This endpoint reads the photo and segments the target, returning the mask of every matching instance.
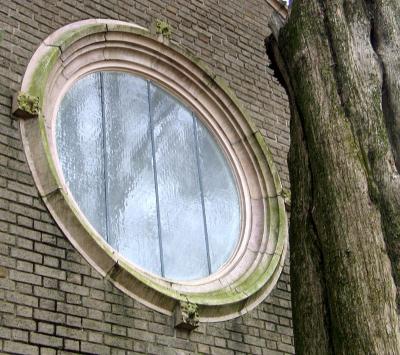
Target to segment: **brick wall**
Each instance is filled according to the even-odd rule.
[[[191,333],[174,329],[171,318],[153,311],[128,297],[99,275],[74,249],[57,227],[38,196],[23,152],[18,124],[10,118],[11,94],[19,88],[27,64],[40,42],[57,29],[71,22],[87,18],[109,18],[132,22],[149,28],[156,18],[167,19],[173,29],[173,41],[189,49],[210,66],[215,73],[226,80],[252,117],[264,135],[272,151],[284,185],[289,187],[286,159],[289,144],[288,111],[286,95],[268,68],[263,42],[267,32],[266,24],[271,10],[265,0],[140,0],[76,1],[15,0],[2,2],[0,8],[0,27],[5,30],[4,39],[0,45],[0,351],[4,353],[49,354],[79,353],[102,354],[148,353],[157,354],[277,354],[294,354],[291,320],[290,286],[287,265],[272,295],[254,310],[242,317],[227,322],[204,324]]]

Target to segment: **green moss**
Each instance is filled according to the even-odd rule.
[[[28,92],[31,96],[35,96],[39,97],[39,104],[42,105],[44,92],[50,72],[53,68],[59,59],[61,54],[60,49],[62,51],[74,42],[79,39],[91,34],[106,31],[106,24],[92,24],[83,26],[78,29],[73,29],[64,33],[53,41],[47,49],[44,55],[40,59],[31,79],[29,89],[28,87]]]
[[[279,174],[276,168],[274,163],[272,154],[268,146],[265,141],[265,139],[259,131],[255,133],[255,137],[258,144],[261,148],[263,155],[267,161],[274,183],[276,191],[276,195],[280,195],[282,192],[282,186]]]
[[[147,29],[136,26],[131,26],[126,24],[114,23],[109,23],[111,24],[107,24],[107,32],[119,32],[136,34],[144,36],[149,36],[150,32]]]
[[[283,261],[287,237],[287,229],[283,227],[280,231],[277,242],[275,254],[261,262],[256,269],[243,276],[230,286],[217,291],[204,294],[188,294],[187,297],[189,301],[202,305],[222,305],[235,304],[245,300],[250,296],[261,290],[279,269]],[[280,212],[282,223],[286,223],[286,217],[282,217]]]
[[[159,34],[160,34],[169,39],[171,38],[172,34],[172,29],[170,25],[167,21],[163,20],[157,19],[155,24],[156,26],[156,33]]]
[[[123,260],[119,260],[119,264],[132,275],[138,280],[145,285],[159,292],[176,300],[181,301],[187,301],[186,297],[177,291],[171,288],[171,285],[166,286],[158,283],[153,280],[150,276],[146,276],[135,269],[131,264],[126,262]]]
[[[39,130],[40,130],[41,138],[43,145],[43,147],[47,160],[51,174],[55,181],[58,187],[62,186],[58,176],[57,170],[54,163],[49,145],[45,124],[45,119],[44,117],[41,113],[38,118]]]
[[[8,276],[8,271],[5,267],[1,266],[0,267],[0,279],[3,278],[7,278]]]
[[[186,296],[189,301],[201,305],[211,306],[233,304],[245,300],[248,296],[248,294],[230,287],[229,287],[218,290],[218,292],[207,293],[201,294],[187,294]]]
[[[61,47],[60,48],[62,52],[73,43],[78,40],[91,34],[93,34],[107,31],[107,24],[92,24],[84,25],[78,28],[70,30],[60,35],[61,36],[57,38],[49,45]]]
[[[278,196],[277,198],[278,204],[278,211],[279,225],[277,233],[277,237],[278,239],[277,243],[275,247],[275,254],[278,255],[282,255],[286,246],[288,237],[288,224],[287,215],[285,211],[285,202],[283,197]]]
[[[39,97],[30,95],[22,92],[19,92],[17,97],[17,101],[18,109],[29,115],[33,116],[37,116],[39,113]]]
[[[291,205],[291,194],[290,190],[283,188],[282,191],[281,195],[284,200],[285,204],[289,206]]]
[[[242,281],[235,287],[237,291],[242,292],[249,296],[252,295],[258,291],[265,285],[268,280],[272,278],[272,277],[279,267],[280,262],[283,255],[274,254],[268,262],[268,265],[265,269],[265,265],[259,267],[254,271],[253,271],[249,277]]]
[[[35,96],[39,98],[39,104],[41,108],[43,102],[43,98],[44,92],[47,82],[49,75],[54,66],[57,62],[60,56],[60,50],[57,48],[49,47],[46,52],[41,58],[32,76],[29,87],[27,93],[32,96]]]
[[[196,328],[198,326],[199,322],[199,310],[197,305],[193,303],[187,302],[180,302],[180,306],[182,318],[183,323],[188,326],[192,329]]]
[[[145,286],[175,300],[207,306],[208,305],[230,305],[238,311],[243,308],[244,302],[248,297],[262,288],[265,284],[266,280],[274,274],[279,266],[285,242],[286,218],[283,207],[276,202],[269,212],[275,228],[274,233],[279,233],[276,254],[260,263],[255,271],[240,278],[234,285],[228,286],[214,292],[203,293],[183,294],[173,289],[170,284],[160,283],[155,279],[135,270],[131,265],[122,260],[118,260],[119,265]],[[154,39],[156,38],[143,29],[115,24],[108,27],[102,24],[93,24],[69,31],[55,40],[51,45],[59,47],[49,47],[40,60],[38,65],[33,74],[28,91],[28,95],[37,97],[39,108],[42,103],[45,88],[50,73],[59,59],[62,50],[84,36],[108,30],[135,33]],[[255,137],[267,162],[272,173],[277,190],[281,192],[281,185],[278,173],[274,166],[272,156],[263,138],[256,128],[252,120],[226,82],[212,73],[208,66],[189,51],[169,44],[170,47],[199,67],[210,86],[214,85],[229,97],[234,107],[242,114],[251,130],[255,133]],[[39,115],[39,122],[44,148],[52,175],[59,186],[61,187],[49,147],[45,127],[44,117]],[[90,233],[111,258],[115,258],[95,233],[92,227],[79,217],[80,213],[73,208],[73,204],[65,192],[61,191],[63,196],[84,229]],[[169,25],[160,23],[158,33],[168,37],[170,33]],[[118,277],[118,273],[110,274],[111,278]]]

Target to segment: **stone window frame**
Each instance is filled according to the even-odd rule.
[[[38,107],[38,114],[26,115],[20,122],[21,135],[27,159],[40,195],[58,225],[73,245],[100,274],[111,281],[115,286],[142,303],[164,314],[171,315],[182,302],[197,304],[200,321],[219,321],[231,319],[244,314],[259,304],[273,289],[283,269],[287,247],[287,223],[282,186],[270,152],[262,135],[223,80],[212,73],[207,66],[187,51],[172,43],[164,36],[151,34],[148,30],[136,25],[114,20],[92,19],[73,23],[59,29],[42,42],[29,63],[22,83],[20,97],[31,98]],[[233,167],[241,197],[241,232],[240,241],[234,254],[219,271],[199,280],[176,282],[156,276],[134,266],[113,250],[94,229],[80,211],[63,179],[55,144],[55,119],[61,99],[74,82],[86,74],[101,70],[126,71],[153,81],[176,97],[193,110],[202,120],[223,148]]]

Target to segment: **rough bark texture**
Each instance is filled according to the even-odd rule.
[[[292,205],[290,230],[292,295],[296,354],[400,354],[400,338],[396,299],[396,285],[400,285],[400,179],[399,175],[400,159],[400,5],[397,0],[295,0],[287,23],[278,31],[266,41],[268,52],[288,91],[292,113],[289,164],[292,194]]]

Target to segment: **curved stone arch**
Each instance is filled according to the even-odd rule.
[[[191,54],[138,26],[114,20],[85,20],[68,25],[56,31],[45,40],[36,51],[27,68],[21,88],[22,92],[39,98],[39,117],[21,120],[20,124],[23,142],[28,162],[40,194],[56,222],[74,246],[97,271],[126,293],[152,308],[170,316],[179,301],[198,304],[200,321],[218,321],[230,319],[245,313],[261,302],[275,286],[283,267],[287,245],[287,220],[280,180],[271,155],[261,134],[255,127],[225,83]],[[112,70],[127,71],[154,81],[185,103],[200,117],[220,143],[233,167],[240,191],[242,209],[242,229],[239,245],[230,260],[217,272],[203,279],[185,282],[176,282],[156,276],[134,266],[110,247],[94,229],[80,211],[63,180],[56,152],[54,123],[60,100],[71,85],[84,75],[98,70]]]

